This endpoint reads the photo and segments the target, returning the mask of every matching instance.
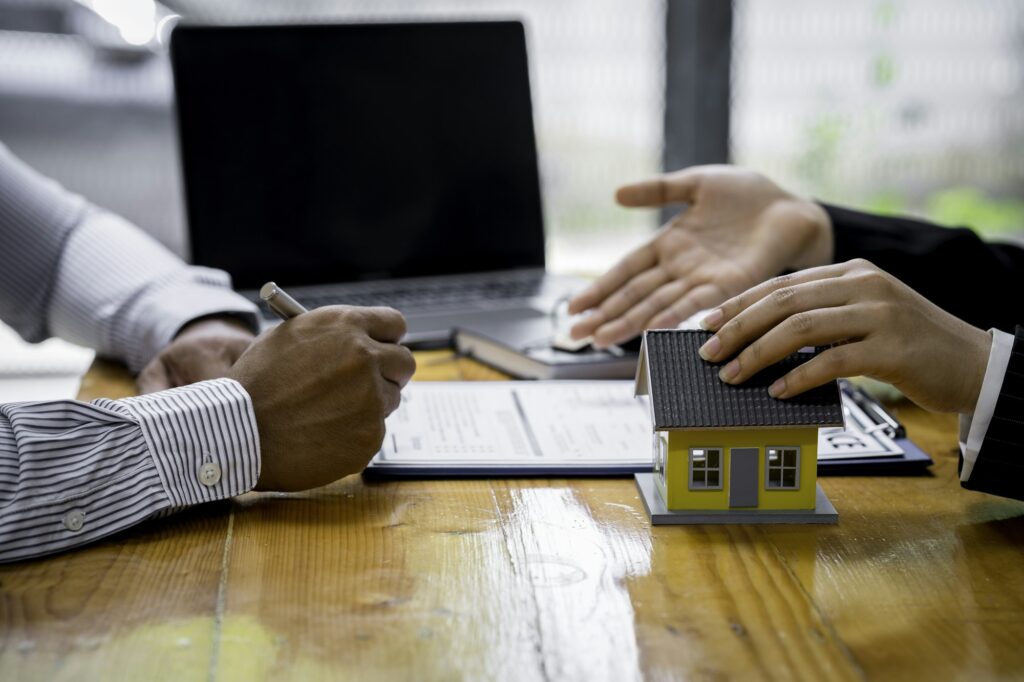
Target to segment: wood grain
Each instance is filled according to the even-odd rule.
[[[937,460],[931,476],[821,479],[841,515],[838,526],[650,527],[631,480],[617,479],[366,482],[357,476],[301,495],[250,495],[149,523],[86,549],[53,558],[0,567],[0,679],[365,680],[896,679],[1015,678],[1024,674],[1024,504],[962,490],[956,480],[956,423],[954,417],[929,414],[907,403],[896,407],[914,439]],[[500,379],[502,375],[445,351],[419,354],[417,380]],[[135,389],[122,370],[100,363],[83,384],[83,398],[129,395]]]

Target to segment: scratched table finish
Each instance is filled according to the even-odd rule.
[[[904,478],[829,478],[822,483],[842,515],[837,526],[650,527],[631,480],[491,480],[367,483],[356,475],[323,489],[299,495],[248,495],[143,525],[100,544],[56,557],[0,567],[0,680],[308,680],[349,679],[370,680],[891,679],[973,679],[1024,676],[1024,504],[961,490],[955,479],[955,420],[906,406],[897,408],[912,435],[936,460],[933,476]],[[420,379],[496,378],[494,373],[442,353],[420,355]],[[87,376],[82,397],[129,395],[133,388],[122,370],[99,364]]]

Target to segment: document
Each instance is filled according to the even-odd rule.
[[[367,468],[368,475],[391,476],[622,475],[649,470],[652,465],[652,430],[647,397],[633,397],[634,381],[413,382],[404,389],[401,407],[387,419],[385,443]],[[902,455],[905,451],[843,392],[843,403],[847,428],[819,430],[819,459],[826,467],[857,460],[889,461]]]
[[[82,378],[92,362],[94,351],[56,339],[50,339],[39,344],[30,344],[22,341],[10,327],[0,324],[0,403],[63,399],[72,399],[77,396]]]
[[[403,392],[402,406],[387,420],[387,435],[381,451],[371,463],[371,468],[426,466],[442,469],[470,466],[505,468],[518,467],[568,469],[615,466],[635,467],[651,466],[651,431],[646,397],[633,397],[631,381],[504,382],[426,382],[409,384]]]

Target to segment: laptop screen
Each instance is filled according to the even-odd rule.
[[[269,279],[300,285],[544,266],[543,225],[524,30],[519,22],[447,23],[237,27],[178,27],[172,36],[172,53],[189,229],[194,262],[228,270],[237,288],[255,288]]]

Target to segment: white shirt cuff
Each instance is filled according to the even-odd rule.
[[[969,480],[979,452],[984,441],[1001,391],[1003,379],[1008,366],[1014,339],[1013,335],[991,328],[992,343],[983,384],[974,413],[960,415],[960,447],[963,458],[963,464],[960,477],[961,483]]]
[[[260,472],[260,447],[257,427],[251,399],[240,383],[230,379],[219,379],[117,401],[130,410],[139,421],[143,434],[164,487],[172,506],[179,507],[232,497],[255,488]]]

